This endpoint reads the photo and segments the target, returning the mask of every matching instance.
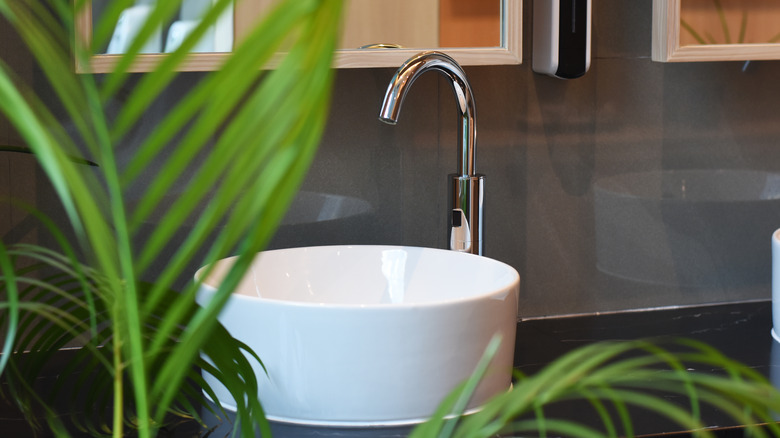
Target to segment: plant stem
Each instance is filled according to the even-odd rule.
[[[725,12],[719,0],[713,0],[721,22],[722,27],[726,44],[731,44],[731,37],[728,24],[726,19]]]
[[[123,416],[123,412],[124,408],[123,403],[123,385],[122,378],[124,366],[122,362],[121,345],[121,334],[115,332],[115,338],[113,343],[114,373],[114,399],[113,422],[113,436],[116,438],[122,438]]]
[[[747,10],[743,9],[741,20],[739,37],[737,42],[741,44],[744,43],[747,26],[748,17]]]
[[[703,45],[707,43],[691,25],[684,20],[682,18],[680,21],[681,27],[689,33],[691,34],[691,35],[698,43]]]

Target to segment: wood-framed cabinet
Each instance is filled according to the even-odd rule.
[[[780,2],[773,0],[653,0],[652,60],[663,62],[772,60],[780,58]]]

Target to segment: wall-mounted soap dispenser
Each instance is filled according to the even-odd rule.
[[[533,71],[564,79],[571,79],[583,76],[589,70],[591,55],[591,0],[535,0],[533,6],[533,42],[532,65]]]

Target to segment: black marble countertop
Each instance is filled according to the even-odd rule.
[[[769,377],[771,350],[775,343],[771,335],[772,321],[772,305],[770,301],[753,302],[643,311],[624,312],[607,314],[528,320],[519,323],[515,354],[515,366],[527,372],[533,372],[561,355],[578,347],[595,342],[609,340],[628,340],[665,336],[690,338],[707,343],[730,357],[761,370]]]
[[[705,306],[544,319],[519,322],[515,354],[515,367],[527,374],[532,374],[565,353],[579,347],[599,341],[616,340],[630,340],[661,337],[686,338],[704,342],[732,358],[756,370],[780,386],[780,345],[771,337],[772,319],[772,305],[770,301]],[[662,436],[673,434],[687,435],[687,431],[665,422],[639,416],[632,419],[637,435]],[[713,427],[717,437],[743,436],[744,428],[717,412],[706,412],[704,416],[706,424]],[[576,418],[582,412],[574,409],[570,415]]]
[[[583,345],[605,340],[628,340],[662,336],[685,337],[705,342],[729,356],[757,370],[772,380],[777,379],[780,368],[780,346],[771,336],[771,301],[761,301],[708,306],[528,320],[518,323],[515,354],[515,367],[527,374],[532,374],[565,353]],[[348,429],[320,428],[273,424],[274,437],[374,437],[379,438],[402,437],[408,435],[409,428]],[[0,402],[0,436],[19,437],[33,436],[14,409]],[[687,432],[672,425],[649,419],[635,418],[635,430],[638,435],[654,436],[683,435]],[[725,418],[707,418],[708,424],[715,426],[715,434],[722,437],[743,436],[743,430]],[[185,424],[165,432],[160,436],[181,437],[192,437],[208,432],[193,424]],[[209,436],[230,436],[227,431],[216,429]],[[572,418],[578,415],[576,409],[571,412]]]

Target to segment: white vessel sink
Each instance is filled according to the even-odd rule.
[[[424,248],[385,246],[322,246],[261,252],[219,318],[233,336],[249,345],[265,362],[267,377],[259,365],[254,369],[260,381],[259,396],[269,419],[302,424],[345,426],[370,426],[408,424],[422,421],[431,415],[445,396],[472,373],[490,339],[497,333],[502,334],[503,343],[470,404],[471,409],[510,387],[516,326],[519,274],[510,266],[488,258],[458,252]],[[200,303],[209,301],[233,260],[219,260],[202,284],[197,298]],[[208,375],[204,376],[217,388],[218,402],[228,409],[235,404],[229,393]],[[195,273],[201,279],[206,267]]]

